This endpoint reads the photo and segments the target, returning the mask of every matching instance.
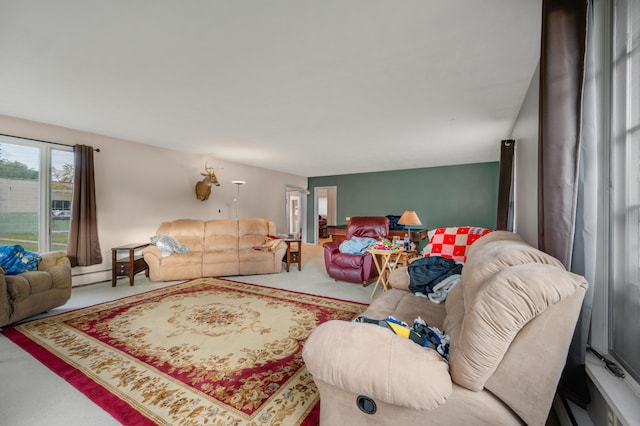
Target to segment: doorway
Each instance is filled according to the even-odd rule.
[[[314,233],[313,244],[316,245],[319,243],[319,239],[328,237],[325,232],[321,234],[322,227],[321,224],[326,227],[337,225],[337,186],[327,186],[325,187],[314,187]]]
[[[305,240],[306,236],[305,227],[302,226],[302,218],[306,217],[306,202],[309,192],[306,188],[290,185],[285,185],[285,225],[284,232],[296,238],[300,238]]]

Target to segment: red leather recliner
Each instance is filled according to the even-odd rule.
[[[341,242],[328,242],[323,244],[326,270],[329,276],[337,280],[355,283],[369,284],[373,279],[377,278],[378,273],[370,253],[358,254],[340,253],[339,248]],[[379,239],[383,237],[387,237],[389,230],[389,219],[386,217],[374,216],[360,216],[351,218],[347,226],[346,240],[356,237],[367,237]]]

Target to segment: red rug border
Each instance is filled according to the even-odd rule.
[[[94,381],[80,370],[69,364],[29,338],[12,326],[4,329],[2,333],[20,348],[26,351],[55,374],[65,380],[86,397],[121,423],[128,425],[155,425],[157,424],[132,407],[128,403],[112,394],[109,390]]]
[[[115,396],[107,389],[94,381],[80,370],[74,367],[42,346],[38,344],[19,331],[15,327],[29,322],[41,320],[117,301],[169,288],[202,279],[214,279],[228,282],[254,286],[271,290],[282,290],[296,294],[317,297],[364,306],[368,306],[368,303],[359,302],[327,296],[239,281],[221,277],[202,277],[187,280],[159,288],[148,290],[114,299],[51,315],[15,323],[3,328],[0,332],[20,348],[23,349],[55,374],[62,378],[102,409],[120,422],[127,425],[146,426],[156,425],[156,423],[135,409],[125,401]],[[320,400],[308,412],[307,419],[319,418]]]

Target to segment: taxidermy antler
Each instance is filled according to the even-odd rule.
[[[198,200],[204,201],[208,199],[210,195],[212,185],[220,186],[217,178],[215,174],[215,168],[210,166],[208,160],[205,165],[205,169],[206,173],[201,173],[205,178],[198,182],[195,187],[196,196]]]

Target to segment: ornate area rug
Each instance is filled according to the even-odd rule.
[[[69,382],[125,425],[163,424],[180,425],[316,425],[319,417],[319,398],[317,389],[302,360],[301,351],[306,338],[318,324],[332,319],[351,320],[367,307],[363,304],[212,278],[203,278],[74,311],[32,321],[5,329],[4,334]]]

